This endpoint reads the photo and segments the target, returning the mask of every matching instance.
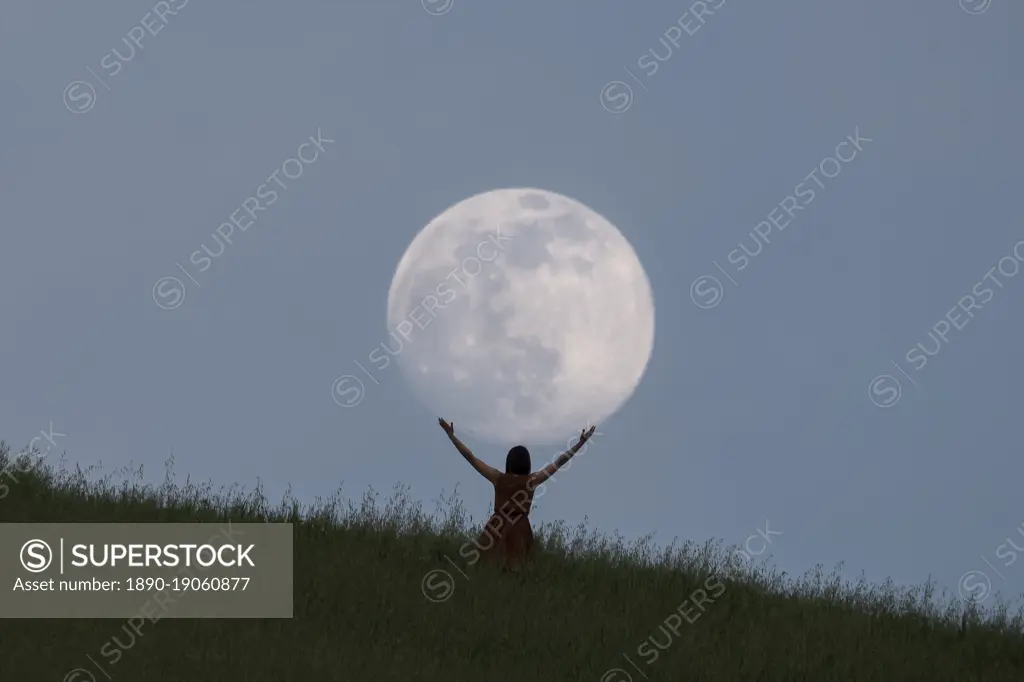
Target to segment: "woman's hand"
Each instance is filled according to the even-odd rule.
[[[449,437],[454,436],[454,424],[446,422],[443,418],[439,418],[439,424]]]
[[[581,430],[581,434],[577,445],[581,447],[583,445],[591,438],[594,433],[596,429],[596,425],[587,430]]]

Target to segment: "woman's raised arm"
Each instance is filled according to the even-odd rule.
[[[439,424],[446,433],[453,444],[459,452],[475,470],[492,483],[496,482],[502,473],[485,463],[476,457],[454,434],[454,423],[449,424],[441,418],[439,418]]]
[[[583,446],[591,437],[596,429],[596,425],[587,430],[581,430],[581,434],[577,443],[544,468],[530,475],[530,487],[535,488],[544,482],[568,462]]]

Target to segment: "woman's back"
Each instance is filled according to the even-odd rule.
[[[530,483],[531,475],[521,475],[506,473],[502,473],[494,484],[495,493],[494,508],[495,514],[499,514],[513,519],[522,516],[528,516],[532,507],[533,497],[534,492]]]
[[[485,557],[496,559],[506,565],[527,558],[532,552],[534,539],[528,515],[531,509],[533,497],[532,476],[503,473],[494,482],[495,495],[494,510],[477,543],[477,547],[483,551]]]

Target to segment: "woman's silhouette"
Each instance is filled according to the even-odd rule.
[[[533,547],[533,535],[528,516],[533,502],[534,491],[572,458],[594,433],[596,426],[582,431],[577,443],[541,470],[531,473],[531,461],[529,451],[521,444],[510,449],[506,458],[505,473],[501,472],[478,459],[454,434],[454,426],[439,418],[439,423],[461,455],[472,465],[475,470],[494,485],[495,495],[494,510],[476,544],[484,559],[494,561],[505,567],[524,561],[531,556]]]

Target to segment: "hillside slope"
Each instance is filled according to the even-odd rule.
[[[0,669],[9,680],[126,681],[239,680],[277,682],[292,680],[444,680],[448,682],[669,680],[691,682],[1019,682],[1024,679],[1024,638],[1021,614],[963,612],[955,600],[940,609],[930,587],[898,591],[890,586],[850,585],[814,572],[795,582],[765,569],[740,567],[719,544],[688,545],[656,555],[644,542],[628,547],[598,535],[551,526],[541,530],[543,551],[530,570],[508,574],[468,563],[459,550],[472,526],[459,503],[450,500],[447,515],[435,520],[407,501],[401,490],[382,509],[371,494],[358,505],[333,500],[308,510],[287,499],[275,508],[260,493],[216,492],[207,487],[145,486],[130,477],[115,485],[109,477],[96,484],[87,472],[24,464],[11,470],[10,451],[0,447],[0,466],[14,474],[3,479],[0,522],[146,522],[289,521],[295,523],[295,618],[291,620],[163,620],[144,624],[138,635],[119,620],[0,620]]]

